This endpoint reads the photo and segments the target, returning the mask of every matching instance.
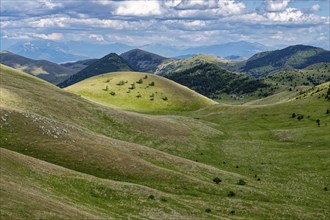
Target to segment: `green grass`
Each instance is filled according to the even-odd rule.
[[[185,87],[164,78],[151,74],[136,72],[116,72],[94,77],[83,81],[66,88],[66,90],[80,95],[88,99],[108,106],[132,111],[145,112],[156,112],[185,111],[194,110],[216,103],[211,100]],[[137,83],[140,79],[142,83]],[[132,84],[134,84],[134,88],[132,88]]]
[[[330,215],[329,207],[330,191],[324,191],[325,187],[330,188],[330,162],[329,135],[330,115],[325,113],[330,104],[325,98],[329,83],[285,97],[283,101],[262,100],[258,103],[250,103],[243,105],[216,104],[194,111],[183,111],[174,115],[150,115],[117,110],[95,103],[51,85],[31,76],[1,65],[0,146],[1,177],[0,181],[1,219],[93,219],[97,218],[134,219],[328,219]],[[305,116],[302,120],[292,117],[292,112]],[[218,176],[223,181],[218,185],[213,182],[213,178]],[[247,183],[243,186],[237,184],[241,178]],[[227,197],[229,191],[234,191],[235,197]],[[320,126],[315,122],[320,119]],[[148,199],[151,194],[155,199]]]

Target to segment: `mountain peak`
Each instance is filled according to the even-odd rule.
[[[94,76],[110,72],[127,71],[132,71],[133,69],[125,59],[115,53],[111,53],[107,55],[98,60],[72,76],[70,78],[59,84],[60,87],[66,87],[83,80]]]
[[[146,51],[139,49],[135,49],[128,51],[120,55],[123,58],[128,61],[129,64],[136,70],[144,72],[154,72],[159,64],[168,59],[159,55]]]

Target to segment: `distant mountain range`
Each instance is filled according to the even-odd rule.
[[[16,54],[27,57],[32,59],[41,60],[46,60],[57,63],[80,60],[89,58],[88,56],[80,55],[75,54],[66,44],[53,41],[45,40],[34,40],[36,41],[19,42],[9,47],[7,50]]]
[[[72,75],[77,72],[75,70],[49,61],[43,60],[35,60],[20,56],[7,51],[2,51],[0,54],[0,63],[4,64],[11,67],[15,68],[40,78],[54,84],[57,84],[64,81],[64,80]]]
[[[139,49],[148,51],[164,57],[187,57],[193,55],[204,54],[208,54],[221,57],[250,57],[256,53],[268,50],[269,48],[261,44],[243,41],[212,45],[208,46],[184,47],[171,46],[167,45],[157,44],[138,45],[134,46],[121,43],[107,43],[93,42],[77,41],[61,42],[46,40],[35,40],[31,41],[21,41],[8,47],[2,46],[2,48],[19,55],[34,59],[43,59],[58,63],[69,62],[93,58],[99,58],[111,53],[115,53],[120,54],[133,49]]]

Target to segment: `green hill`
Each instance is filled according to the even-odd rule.
[[[130,65],[131,66],[132,66],[135,71],[146,72],[151,72],[151,73],[155,71],[158,65],[170,59],[168,58],[163,57],[156,54],[145,51],[139,49],[135,49],[126,52],[120,55],[122,57],[126,60],[127,60]]]
[[[236,97],[243,96],[252,95],[252,93],[257,93],[261,97],[267,96],[273,93],[273,91],[270,85],[265,83],[263,80],[253,78],[245,75],[232,73],[225,70],[215,64],[207,63],[202,63],[191,68],[188,68],[181,71],[171,72],[164,76],[172,80],[188,87],[203,95],[216,99],[221,99],[221,96],[231,95]],[[261,94],[259,90],[263,90]]]
[[[130,66],[126,60],[114,53],[110,53],[102,58],[91,64],[85,68],[59,84],[57,85],[60,87],[66,87],[83,80],[94,76],[109,72],[124,71],[131,71],[132,67]]]
[[[174,72],[186,70],[198,65],[209,63],[218,65],[220,66],[225,65],[229,65],[234,62],[230,61],[227,61],[217,57],[209,55],[195,55],[197,56],[190,57],[185,59],[169,61],[170,62],[165,62],[159,65],[155,73],[159,75],[166,75]]]
[[[31,59],[21,56],[15,54],[7,51],[0,51],[0,63],[4,64],[13,68],[18,69],[42,79],[47,81],[53,84],[57,84],[63,81],[75,73],[75,71],[69,68],[44,60],[35,60]]]
[[[311,65],[303,69],[282,70],[276,71],[264,77],[265,79],[278,84],[288,86],[292,88],[299,86],[315,86],[330,81],[330,63],[320,63],[312,65]]]
[[[329,102],[326,97],[329,92],[329,83],[311,88],[286,102],[256,105],[210,105],[197,111],[186,111],[176,115],[150,115],[117,110],[92,102],[24,73],[1,65],[0,140],[0,203],[0,219],[223,219],[329,219],[330,178],[329,157]]]
[[[148,74],[139,72],[116,72],[98,76],[85,80],[66,88],[66,90],[80,95],[86,98],[108,106],[134,111],[151,112],[159,112],[195,110],[216,103],[211,100],[187,88],[162,77],[157,76],[152,74]]]
[[[244,65],[240,70],[254,76],[262,76],[267,75],[277,70],[286,69],[302,69],[310,65],[325,62],[330,62],[330,52],[320,48],[310,46],[298,45],[290,46],[286,48],[279,50],[264,52],[256,54],[246,61]]]

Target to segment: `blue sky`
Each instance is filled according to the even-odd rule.
[[[208,1],[198,0],[132,1],[84,0],[1,0],[1,34],[2,42],[12,42],[24,40],[43,39],[58,41],[91,41],[103,43],[119,42],[132,45],[140,45],[154,43],[190,47],[194,46],[218,44],[237,41],[257,42],[269,46],[283,46],[295,44],[307,44],[320,46],[329,50],[329,0],[259,0],[255,1],[231,0],[212,0]]]

